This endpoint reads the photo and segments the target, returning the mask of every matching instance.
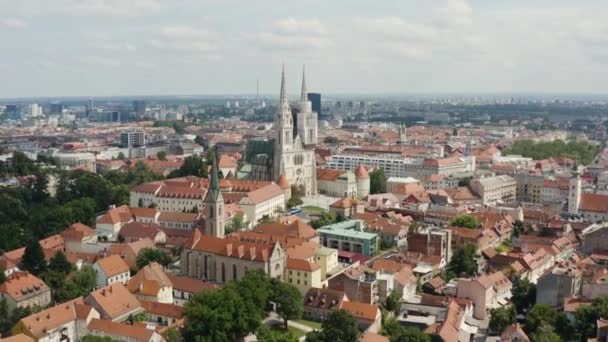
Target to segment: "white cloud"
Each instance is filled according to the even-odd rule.
[[[0,18],[0,25],[10,28],[17,29],[24,29],[28,27],[28,23],[20,19],[14,18]]]
[[[165,4],[173,2],[170,0],[17,0],[0,0],[0,13],[11,13],[30,16],[39,15],[51,15],[55,14],[68,15],[107,15],[136,16],[151,12],[156,12],[162,9]]]
[[[121,64],[121,62],[115,59],[98,56],[83,56],[78,58],[79,61],[84,64],[100,66],[109,67],[119,67]]]
[[[261,46],[265,48],[289,50],[316,49],[322,49],[334,46],[334,40],[330,37],[328,29],[318,20],[310,19],[297,19],[291,17],[279,20],[274,23],[272,31],[260,32],[252,36]]]
[[[206,30],[196,29],[192,27],[188,26],[168,26],[161,28],[161,34],[165,37],[175,39],[197,39],[208,38],[211,34]]]
[[[317,35],[322,36],[327,35],[327,29],[322,23],[317,20],[300,19],[296,19],[292,17],[288,17],[288,18],[277,21],[275,24],[279,32],[286,34],[309,35]]]
[[[437,35],[437,29],[432,26],[416,23],[407,22],[400,17],[390,16],[391,17],[355,18],[355,24],[364,31],[377,37],[378,35],[394,39],[423,40],[434,39]]]
[[[166,52],[172,52],[177,51],[182,52],[215,53],[218,51],[218,37],[216,33],[203,29],[196,28],[191,26],[185,26],[166,26],[161,28],[160,31],[155,33],[153,38],[148,39],[148,45],[154,48],[162,50]]]

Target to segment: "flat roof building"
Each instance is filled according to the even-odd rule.
[[[317,231],[320,235],[320,241],[323,246],[344,251],[352,252],[369,256],[374,256],[378,249],[378,238],[377,234],[364,232],[365,222],[361,220],[348,220],[319,228]]]

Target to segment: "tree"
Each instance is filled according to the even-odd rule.
[[[595,299],[591,305],[582,305],[577,308],[575,315],[576,328],[581,340],[586,340],[595,336],[597,329],[597,319],[608,317],[608,297],[600,297]]]
[[[86,335],[81,340],[81,342],[119,342],[119,341],[106,336]]]
[[[538,342],[561,342],[562,338],[557,334],[555,332],[553,328],[547,324],[543,324],[533,333],[529,335],[531,341]]]
[[[67,259],[65,255],[62,251],[58,251],[51,259],[49,263],[49,270],[65,274],[68,274],[72,269],[72,265]]]
[[[171,257],[166,254],[162,250],[154,248],[144,248],[139,251],[136,261],[138,268],[142,268],[153,262],[157,262],[166,268],[172,261]]]
[[[524,326],[526,331],[529,335],[538,332],[543,325],[551,327],[555,325],[558,319],[559,315],[556,309],[548,305],[544,304],[537,304],[529,312],[526,317]]]
[[[287,208],[291,209],[292,208],[303,204],[303,202],[301,198],[299,197],[292,196],[287,202],[286,204]]]
[[[237,214],[232,218],[231,223],[231,230],[233,231],[237,231],[245,227],[245,224],[243,215],[239,214]]]
[[[260,310],[259,314],[264,315],[269,307],[269,302],[272,295],[274,286],[267,274],[260,270],[252,270],[247,272],[243,278],[238,283],[232,283],[228,286],[236,286],[238,292],[245,300],[253,303],[255,307]]]
[[[234,286],[227,286],[221,289],[217,289],[201,292],[197,294],[188,302],[184,308],[186,317],[185,332],[185,340],[192,341],[226,342],[240,340],[249,333],[256,331],[262,321],[259,309],[255,307],[253,303],[245,300],[236,290]]]
[[[39,275],[46,270],[47,262],[46,264],[44,253],[42,248],[40,244],[37,240],[32,239],[28,244],[25,249],[24,254],[22,258],[22,265],[24,269],[35,275]]]
[[[372,194],[385,193],[386,191],[386,178],[384,172],[384,170],[380,168],[377,168],[369,174],[370,178],[370,193]]]
[[[317,229],[334,223],[335,221],[334,217],[329,213],[327,212],[322,212],[319,218],[316,219],[309,222],[310,226],[315,229]]]
[[[297,342],[298,339],[292,332],[288,331],[283,332],[271,329],[266,326],[262,326],[258,331],[257,336],[257,340],[260,342]]]
[[[431,337],[419,329],[412,327],[401,327],[396,334],[390,336],[390,342],[431,342]]]
[[[524,232],[525,228],[523,221],[519,220],[516,220],[513,225],[514,229],[513,230],[513,236],[515,237],[519,237],[520,234]]]
[[[514,306],[510,306],[506,307],[501,307],[491,310],[491,318],[489,323],[489,327],[491,331],[501,334],[508,326],[516,322],[516,312]]]
[[[470,177],[466,177],[459,180],[458,185],[460,187],[468,187],[472,178]]]
[[[157,159],[163,161],[168,160],[166,159],[166,155],[167,155],[165,151],[159,151],[157,154]]]
[[[452,278],[454,276],[459,276],[462,274],[472,276],[476,274],[478,270],[477,265],[475,258],[476,249],[474,245],[470,244],[466,244],[455,252],[452,258],[447,267],[448,271],[452,276],[448,278]]]
[[[288,283],[282,282],[276,282],[273,287],[272,292],[271,299],[276,305],[276,310],[280,317],[282,317],[284,321],[285,329],[288,330],[288,320],[291,320],[300,318],[303,312],[303,298],[299,290],[294,286]]]
[[[326,144],[336,144],[340,142],[341,141],[337,138],[332,136],[327,136],[329,137],[325,137],[323,141]]]
[[[177,328],[173,327],[169,328],[163,332],[163,336],[167,342],[184,342],[184,338],[183,337]]]
[[[116,158],[118,160],[124,160],[125,158],[125,156],[123,152],[119,152],[119,153]]]
[[[397,291],[393,290],[386,299],[384,307],[387,310],[393,312],[397,312],[400,310],[400,306],[399,295]]]
[[[319,332],[313,332],[306,335],[306,341],[339,342],[350,342],[358,340],[359,333],[357,320],[348,312],[342,309],[331,312],[322,324],[322,330]]]
[[[34,179],[32,183],[32,190],[31,188],[32,196],[32,200],[35,202],[42,202],[46,200],[49,196],[48,190],[48,186],[49,182],[47,174],[43,172],[37,171],[34,176]]]
[[[479,227],[480,225],[478,221],[474,216],[466,214],[462,214],[455,217],[450,221],[450,225],[452,226],[466,228],[474,229]]]
[[[515,307],[517,313],[521,314],[525,314],[535,304],[536,300],[536,285],[532,283],[526,279],[516,279],[513,284],[512,291],[512,298],[511,300]]]

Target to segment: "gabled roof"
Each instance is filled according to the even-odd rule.
[[[126,205],[120,206],[109,210],[97,220],[97,224],[112,224],[125,223],[130,221],[133,219],[130,212],[130,208]]]
[[[26,298],[36,296],[44,292],[49,291],[49,287],[42,280],[27,272],[15,272],[8,276],[5,282],[0,285],[0,293],[3,293],[18,302]]]
[[[176,290],[193,294],[195,294],[201,291],[206,290],[217,288],[217,285],[201,280],[189,277],[182,276],[168,275],[168,277],[172,283],[173,289]]]
[[[137,293],[148,296],[156,296],[161,289],[165,287],[172,287],[172,283],[166,274],[163,270],[161,265],[155,262],[153,262],[137,272],[137,274],[130,279],[127,286],[130,292]]]
[[[153,329],[149,329],[145,326],[141,325],[130,325],[118,323],[106,320],[92,319],[87,328],[95,335],[121,336],[131,341],[146,342],[150,342],[156,331]]]
[[[130,222],[123,226],[120,231],[119,234],[128,240],[139,240],[145,238],[149,238],[154,240],[158,234],[162,232],[160,226],[154,223]]]
[[[115,283],[92,292],[86,297],[85,302],[98,308],[102,311],[102,317],[106,316],[112,320],[131,313],[142,310],[141,304],[128,290],[125,286],[120,283]],[[97,306],[94,305],[95,302]]]
[[[64,240],[69,240],[82,241],[82,239],[95,235],[95,229],[83,224],[78,222],[71,225],[65,230],[62,232],[60,234]]]
[[[47,335],[47,333],[69,322],[72,322],[80,318],[86,318],[79,314],[85,313],[88,315],[92,307],[84,303],[83,297],[79,297],[75,299],[49,308],[21,319],[21,323],[31,334],[37,338],[41,338]]]
[[[313,272],[320,269],[320,266],[317,265],[306,260],[301,259],[289,258],[288,256],[286,264],[286,268],[291,270],[295,270],[307,272]]]
[[[375,321],[380,311],[379,307],[376,305],[369,304],[357,302],[347,301],[343,301],[340,308],[345,310],[352,314],[355,318],[360,319],[371,321]]]
[[[111,256],[98,260],[96,263],[106,276],[107,277],[113,277],[120,274],[124,273],[128,273],[130,271],[129,267],[123,259],[118,255],[111,255]]]

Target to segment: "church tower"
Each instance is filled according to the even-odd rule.
[[[211,236],[219,238],[223,238],[225,234],[224,205],[225,204],[221,192],[219,184],[217,155],[214,160],[209,188],[204,199],[206,217],[204,231],[205,235]]]
[[[297,129],[298,135],[305,146],[316,145],[317,141],[318,127],[317,119],[318,113],[312,112],[312,103],[308,100],[305,71],[305,67],[303,68],[301,93],[300,104],[300,110],[297,116]]]
[[[579,212],[579,208],[581,200],[581,194],[582,182],[579,174],[577,169],[573,175],[569,182],[568,208],[568,214],[573,215],[577,215]]]
[[[399,126],[399,144],[403,144],[402,145],[407,143],[407,139],[406,126],[403,124]]]
[[[274,155],[272,175],[271,179],[277,181],[282,174],[289,184],[299,187],[306,197],[317,193],[316,179],[316,166],[315,149],[317,138],[317,113],[313,112],[311,103],[307,98],[306,82],[304,77],[302,84],[302,90],[300,102],[300,110],[294,120],[288,100],[285,87],[285,73],[283,68],[281,84],[280,102],[275,119],[275,130],[277,139],[274,144]]]

